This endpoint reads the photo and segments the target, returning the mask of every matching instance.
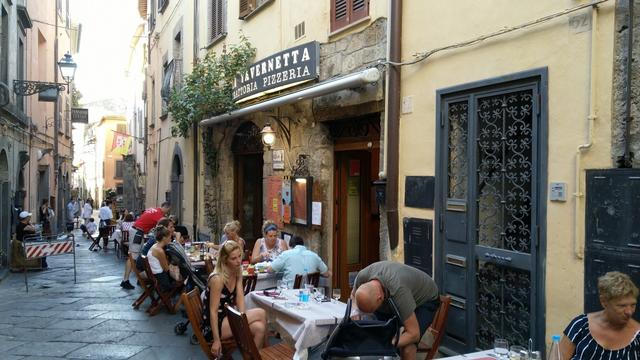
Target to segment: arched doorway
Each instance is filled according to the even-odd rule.
[[[6,152],[3,149],[0,153],[0,220],[0,268],[8,264],[8,257],[11,232],[11,224],[10,213],[11,207],[9,173],[8,161]]]
[[[182,155],[180,149],[176,144],[173,157],[171,171],[171,187],[169,200],[171,203],[171,213],[178,217],[179,224],[182,224],[184,219],[182,217],[183,188],[183,182]]]
[[[261,236],[262,214],[263,159],[263,145],[261,139],[260,130],[253,122],[246,122],[239,127],[234,136],[232,144],[232,151],[234,155],[234,218],[240,221],[242,227],[240,235],[247,241],[247,249],[251,249],[255,240]]]

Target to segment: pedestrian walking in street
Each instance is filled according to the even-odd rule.
[[[103,238],[104,249],[106,252],[109,239],[109,228],[111,224],[111,219],[113,218],[113,214],[110,207],[108,202],[106,200],[102,205],[102,206],[99,210],[99,238]]]
[[[42,234],[46,236],[51,234],[51,222],[54,215],[54,211],[50,208],[48,199],[42,199],[41,205],[39,209],[39,220],[42,226]]]
[[[88,222],[88,220],[92,217],[93,211],[92,201],[89,197],[85,202],[83,206],[82,212],[82,216],[84,220],[84,221],[85,226]]]
[[[67,232],[71,232],[74,228],[74,224],[77,210],[76,205],[74,198],[71,198],[67,204],[66,209],[66,230]]]

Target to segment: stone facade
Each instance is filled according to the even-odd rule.
[[[630,139],[630,151],[632,155],[632,167],[640,167],[640,64],[637,60],[640,49],[640,0],[634,0],[634,15],[632,55],[633,59],[631,67],[631,81],[630,98],[627,94],[627,61],[629,42],[628,18],[629,12],[629,0],[623,0],[617,3],[616,10],[615,61],[613,65],[613,91],[612,134],[612,162],[614,166],[624,154],[625,150],[626,112],[627,101],[631,101]]]
[[[383,111],[383,88],[381,80],[377,85],[368,85],[356,90],[349,89],[311,100],[305,100],[270,111],[251,114],[238,121],[212,126],[210,130],[217,148],[219,169],[214,175],[205,164],[204,189],[205,221],[211,231],[212,239],[218,239],[225,223],[233,219],[234,201],[234,155],[231,149],[234,135],[240,126],[250,120],[261,130],[268,122],[279,135],[273,150],[283,149],[285,156],[285,170],[273,170],[272,153],[265,148],[263,154],[263,194],[266,194],[266,179],[270,176],[290,177],[299,155],[309,155],[308,172],[313,179],[313,200],[322,202],[322,225],[311,227],[286,224],[284,231],[301,236],[307,241],[308,247],[326,259],[330,259],[333,230],[333,206],[334,148],[328,125],[323,123]],[[333,42],[320,44],[320,82],[373,66],[385,58],[386,44],[386,19],[379,19],[359,33],[352,34]],[[278,116],[289,128],[291,144],[287,144],[282,135],[282,130],[273,119]]]

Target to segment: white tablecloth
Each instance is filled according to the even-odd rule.
[[[487,357],[495,359],[496,357],[495,353],[494,353],[493,349],[489,350],[485,350],[477,352],[470,353],[457,355],[455,356],[448,357],[437,359],[440,360],[472,360],[476,359],[487,358]]]
[[[337,302],[339,303],[325,302],[320,303],[313,300],[308,301],[308,308],[302,309],[296,308],[288,308],[285,303],[291,303],[296,301],[297,297],[294,293],[298,290],[286,290],[288,300],[278,300],[272,297],[261,295],[262,291],[256,291],[249,294],[245,297],[245,301],[247,309],[259,307],[265,309],[269,314],[274,315],[277,323],[290,335],[294,342],[295,352],[294,359],[306,359],[308,348],[319,344],[326,339],[333,329],[342,319],[346,310],[346,303]]]

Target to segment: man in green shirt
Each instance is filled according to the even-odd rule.
[[[417,344],[431,323],[439,306],[439,295],[437,286],[432,278],[420,270],[401,263],[389,261],[381,261],[372,264],[361,270],[356,278],[352,295],[359,310],[365,313],[373,313],[380,319],[387,319],[394,316],[394,312],[384,300],[391,298],[397,306],[403,327],[397,346],[401,352],[402,359],[416,359]]]

